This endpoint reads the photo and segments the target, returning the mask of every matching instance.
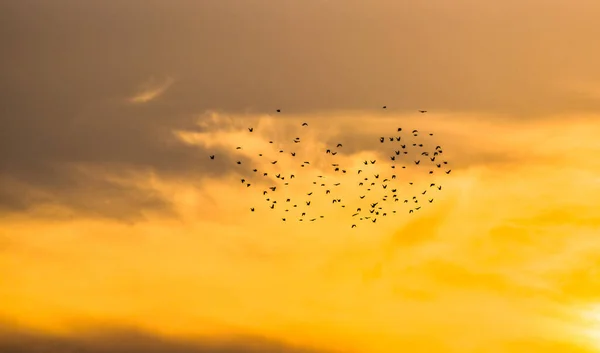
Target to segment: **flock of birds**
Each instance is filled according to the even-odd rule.
[[[411,141],[421,136],[432,137],[432,133],[422,134],[417,130],[405,131],[399,126],[393,135],[379,137],[379,143],[390,145],[391,151],[385,162],[372,159],[363,160],[359,167],[346,168],[337,163],[335,157],[343,148],[343,143],[337,143],[323,152],[332,159],[330,165],[333,176],[317,175],[316,180],[312,180],[313,189],[309,190],[303,200],[294,200],[286,195],[285,189],[297,180],[301,171],[311,168],[311,162],[303,159],[297,152],[278,149],[279,154],[288,154],[290,158],[298,159],[300,171],[295,174],[281,170],[273,172],[266,167],[262,169],[253,168],[246,170],[249,175],[241,179],[242,186],[248,188],[255,184],[249,180],[257,177],[264,178],[271,186],[260,190],[270,210],[284,210],[281,219],[284,222],[293,220],[313,222],[326,216],[322,214],[318,215],[310,213],[318,194],[324,195],[330,204],[347,210],[353,220],[350,227],[355,229],[360,222],[376,223],[379,217],[386,217],[397,213],[399,207],[404,207],[405,211],[412,214],[419,211],[423,204],[431,204],[435,201],[434,193],[442,190],[442,185],[431,177],[438,174],[445,175],[452,173],[443,157],[442,146]],[[423,189],[416,190],[416,183],[402,175],[402,169],[425,170],[430,178],[426,182]],[[350,186],[352,190],[358,193],[358,198],[352,209],[347,208],[349,191],[343,192],[344,198],[337,196],[342,185]],[[276,167],[279,159],[269,159],[267,166]],[[411,192],[410,196],[400,196],[400,189]],[[302,141],[300,137],[295,137],[293,143],[298,145]],[[300,127],[308,129],[308,123],[304,122]],[[209,155],[210,160],[215,160],[216,155]],[[243,168],[242,161],[238,160],[237,165]],[[249,127],[248,132],[253,133],[255,128]],[[255,212],[256,207],[251,207],[249,212]],[[257,155],[266,159],[262,152]],[[241,150],[243,146],[237,146],[236,150]],[[371,170],[377,165],[377,171]],[[421,114],[427,110],[419,110]],[[404,136],[408,133],[411,137]]]

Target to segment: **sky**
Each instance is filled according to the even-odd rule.
[[[600,35],[600,2],[589,0],[424,1],[384,0],[121,0],[8,0],[0,2],[0,345],[0,351],[31,353],[64,351],[181,353],[336,352],[361,353],[413,352],[442,353],[600,352],[600,163],[600,50],[594,43]],[[316,222],[283,222],[259,204],[264,195],[238,182],[247,176],[234,162],[304,175],[333,176],[322,150],[343,142],[337,161],[353,169],[366,159],[386,160],[387,144],[378,143],[379,136],[395,135],[397,127],[422,131],[428,146],[441,145],[452,174],[431,177],[442,187],[434,203],[413,214],[402,212],[379,222],[351,229],[347,216],[318,201],[311,207],[327,218]],[[310,168],[301,168],[289,155],[276,166],[257,159],[256,153],[271,148],[296,149],[314,164]],[[404,175],[417,182],[432,180],[409,167]],[[303,197],[309,185],[289,187],[289,197]],[[354,195],[356,190],[349,185],[340,197]],[[291,141],[301,133],[300,145]]]

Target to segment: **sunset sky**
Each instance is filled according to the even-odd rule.
[[[596,0],[99,0],[0,0],[0,352],[37,352],[146,353],[327,353],[332,352],[365,353],[600,353],[600,46],[600,3]],[[261,183],[246,189],[239,179],[248,175],[235,162],[298,174],[299,184],[318,174],[333,178],[323,150],[342,141],[338,162],[352,169],[367,158],[386,160],[387,145],[378,143],[379,136],[394,135],[397,128],[433,133],[427,146],[441,145],[452,174],[431,177],[443,187],[435,201],[412,215],[402,211],[378,223],[351,228],[347,214],[332,210],[324,195],[315,198],[313,209],[328,216],[317,222],[281,222],[281,214],[265,208]],[[293,148],[314,164],[303,170],[291,157],[281,158],[277,168],[256,156],[257,150],[277,159],[277,149]],[[297,184],[286,191],[290,197],[304,197],[309,186]],[[404,177],[429,184],[425,174],[409,167]],[[343,197],[354,195],[353,184],[343,184]],[[302,133],[302,144],[290,142]]]

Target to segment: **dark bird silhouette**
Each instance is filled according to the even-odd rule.
[[[393,162],[395,160],[395,156],[391,156],[390,158]]]
[[[394,138],[393,137],[389,137],[389,140],[393,142],[394,140]]]
[[[333,152],[330,154],[335,155],[339,152]]]
[[[430,204],[431,203],[433,202],[433,199],[430,199],[428,200]]]
[[[330,154],[328,153],[331,153],[331,151],[332,150],[328,149],[327,148],[326,153]]]
[[[307,201],[306,204],[308,206],[310,206],[311,202],[312,201]]]
[[[428,111],[426,110],[419,110],[420,113],[425,113]]]
[[[371,160],[371,162],[370,160],[371,164],[375,164],[376,160]]]
[[[356,224],[352,224],[351,228],[356,228]]]
[[[254,212],[255,209],[254,208],[250,208],[251,212]]]
[[[272,161],[271,164],[275,164],[278,162],[276,161]]]
[[[449,174],[450,174],[451,170],[449,170],[444,173]]]
[[[305,122],[301,125],[303,126],[307,126],[309,125]]]
[[[343,146],[342,145],[340,142],[338,145],[337,143],[337,146],[338,148]]]
[[[273,204],[269,207],[272,209],[274,209],[275,205],[276,204]]]
[[[238,149],[238,150],[243,148],[239,146],[235,148]]]
[[[422,192],[422,195],[425,195],[426,194],[426,190]]]
[[[210,155],[210,159],[213,160],[214,160],[215,156],[216,155]]]
[[[368,161],[366,161],[362,162],[366,165],[368,164]]]
[[[402,131],[402,128],[398,128],[397,130],[398,132]]]
[[[434,172],[433,171],[429,171],[429,174],[433,174]]]
[[[438,190],[441,190],[442,188],[441,184],[439,187],[438,185]]]
[[[401,137],[396,137],[396,141],[400,141],[401,139]]]
[[[237,164],[240,165],[241,163],[241,161],[237,161]]]
[[[377,180],[379,178],[379,174],[376,174],[374,175]]]
[[[388,106],[383,106],[382,109],[386,109],[387,107]]]
[[[360,199],[364,199],[366,195],[362,195],[364,196],[360,196],[359,195]]]
[[[418,165],[420,162],[420,160],[418,160],[414,162],[416,163],[414,164]]]
[[[249,132],[253,132],[253,128],[248,128]]]
[[[276,112],[280,113],[282,111],[279,109],[277,109]]]
[[[380,141],[382,144],[385,140],[385,138],[384,137],[380,137]]]
[[[294,156],[297,154],[295,152],[291,152],[291,155]]]

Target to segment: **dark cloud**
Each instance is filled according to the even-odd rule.
[[[487,5],[467,1],[433,0],[422,4],[418,2],[317,0],[272,2],[265,0],[180,1],[134,0],[115,1],[41,0],[10,0],[0,2],[0,143],[0,177],[17,181],[21,190],[8,190],[6,184],[0,185],[0,209],[21,211],[31,205],[29,188],[43,191],[55,202],[109,216],[107,208],[74,200],[82,189],[92,198],[107,188],[122,205],[119,213],[126,217],[148,207],[155,209],[168,209],[168,202],[140,187],[126,189],[71,172],[70,164],[100,165],[115,170],[150,170],[164,177],[193,178],[222,175],[230,166],[229,160],[218,166],[205,163],[208,151],[179,143],[170,132],[174,129],[196,129],[196,114],[212,109],[233,112],[270,112],[279,107],[290,113],[343,109],[368,109],[386,104],[395,111],[420,109],[501,112],[528,114],[598,109],[600,103],[566,91],[559,84],[564,77],[589,82],[600,78],[600,51],[589,45],[598,35],[593,2],[579,1],[579,7],[543,2],[543,13],[537,0],[503,2],[492,12]],[[160,98],[147,104],[131,105],[124,102],[149,78],[173,77],[175,82]]]
[[[262,339],[248,338],[217,339],[211,340],[186,341],[163,337],[133,330],[113,330],[97,332],[88,332],[70,336],[61,336],[21,330],[5,330],[0,331],[0,351],[15,353],[60,353],[69,352],[102,353],[234,353],[315,353],[319,351],[290,346]]]

